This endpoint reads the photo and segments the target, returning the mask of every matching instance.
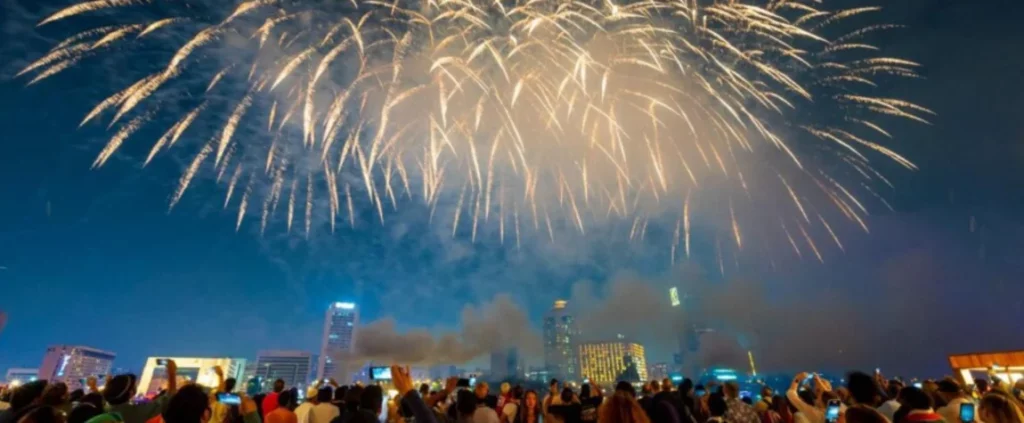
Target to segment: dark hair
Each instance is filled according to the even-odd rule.
[[[710,396],[708,402],[709,412],[712,417],[720,417],[724,415],[726,411],[727,407],[725,399],[723,395],[715,393]]]
[[[875,406],[876,398],[880,396],[880,390],[876,381],[872,376],[862,372],[852,372],[847,375],[847,386],[853,399],[859,404]]]
[[[934,404],[930,395],[921,389],[914,387],[903,388],[900,394],[901,398],[903,404],[913,410],[924,410],[932,408]]]
[[[456,385],[458,388],[469,387],[470,383],[469,379],[465,378],[459,378]]]
[[[293,392],[290,390],[282,390],[278,395],[277,402],[280,407],[288,407],[292,403],[295,398]]]
[[[511,393],[511,397],[516,400],[519,400],[523,398],[525,391],[524,393],[524,389],[521,385],[517,385],[512,388]]]
[[[418,391],[422,397],[426,397],[429,393],[430,392],[430,388],[429,384],[425,383],[421,384]],[[402,393],[400,394],[404,394],[406,393]]]
[[[68,392],[68,385],[62,382],[58,382],[50,384],[45,388],[41,397],[41,403],[44,405],[48,405],[54,407],[61,407],[65,401],[65,396]]]
[[[681,383],[678,389],[678,391],[684,394],[687,394],[693,389],[694,385],[693,381],[689,378],[685,378]]]
[[[106,402],[112,405],[118,405],[126,403],[134,396],[136,389],[135,385],[137,380],[135,374],[122,374],[114,377],[105,385],[103,395]]]
[[[72,403],[74,403],[80,401],[81,399],[85,394],[85,393],[83,389],[76,389],[72,391],[71,391],[69,395],[68,401]]]
[[[360,407],[364,409],[373,411],[375,414],[379,414],[381,410],[383,398],[383,392],[381,387],[377,385],[370,385],[363,390],[360,397]]]
[[[459,390],[456,399],[456,404],[458,415],[463,416],[472,415],[475,411],[477,407],[477,398],[473,392],[466,390]]]
[[[237,380],[234,378],[227,378],[224,382],[224,390],[229,393],[234,391],[237,384]]]
[[[198,423],[202,420],[203,414],[209,410],[209,398],[198,385],[190,384],[179,389],[171,398],[162,416],[165,423]]]
[[[10,404],[10,409],[14,412],[16,412],[31,405],[35,401],[41,397],[47,385],[47,380],[39,380],[27,383],[17,388],[12,394]]]
[[[582,399],[586,399],[590,397],[591,397],[591,387],[589,383],[584,383],[581,387],[580,394],[580,398]]]
[[[333,397],[333,389],[330,387],[323,387],[318,390],[316,397],[317,401],[322,403],[326,403],[331,401]]]
[[[104,410],[104,400],[102,395],[98,393],[93,392],[85,395],[79,399],[79,404],[91,404],[100,410]]]
[[[552,378],[549,382],[548,386],[555,385],[559,383],[558,379],[554,378]]]
[[[64,421],[62,412],[53,407],[45,405],[37,405],[28,407],[18,413],[16,413],[11,421],[17,422],[34,423],[61,423]]]
[[[285,388],[285,382],[284,380],[279,378],[274,381],[273,387],[273,391],[279,393],[281,393]]]
[[[628,393],[632,398],[636,398],[636,391],[633,385],[628,382],[624,381],[620,381],[616,384],[615,391]]]
[[[350,387],[346,393],[344,399],[345,404],[347,410],[355,411],[358,407],[360,403],[362,394],[364,390],[363,386],[355,385]]]
[[[888,419],[873,408],[865,405],[857,405],[847,408],[845,415],[846,421],[849,423],[888,423]]]
[[[84,423],[96,416],[103,414],[103,409],[87,402],[82,402],[73,409],[69,414],[67,419],[68,423]]]
[[[742,402],[749,405],[752,405],[753,403],[752,399],[748,396],[743,396],[741,399]]]
[[[571,388],[565,387],[561,392],[560,397],[563,403],[568,404],[572,402],[573,396],[573,392]]]
[[[988,380],[979,378],[975,380],[975,385],[979,392],[985,393],[988,390],[989,384]]]
[[[895,400],[899,398],[899,394],[902,388],[903,388],[900,384],[896,383],[890,382],[886,388],[886,392],[889,400]]]
[[[333,399],[336,401],[344,401],[347,393],[349,389],[349,385],[343,385],[334,391]]]

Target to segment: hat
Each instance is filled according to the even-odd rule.
[[[962,391],[962,389],[958,383],[955,380],[948,378],[942,380],[937,383],[938,392],[947,393],[958,393]]]
[[[130,374],[124,374],[113,377],[105,386],[103,392],[105,401],[113,405],[119,405],[128,402],[134,394],[136,379],[134,375]]]
[[[306,400],[312,400],[317,398],[318,393],[318,389],[315,387],[311,387],[306,390],[305,396],[306,395]]]

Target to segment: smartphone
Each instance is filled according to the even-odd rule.
[[[164,358],[159,358],[161,359],[156,359],[156,365],[159,366],[166,366],[168,360]]]
[[[825,416],[825,421],[828,423],[833,423],[837,422],[839,418],[840,408],[840,400],[830,400],[827,406]]]
[[[390,367],[384,366],[378,367],[370,367],[370,376],[371,380],[391,380],[392,378],[391,371]]]
[[[920,389],[923,387],[923,384],[919,382],[917,382],[913,384],[914,387]]]
[[[970,423],[974,422],[975,418],[975,404],[970,402],[966,402],[961,404],[960,409],[960,421],[963,423]]]
[[[235,394],[225,393],[218,393],[217,396],[218,402],[228,405],[240,405],[241,403],[240,396]]]

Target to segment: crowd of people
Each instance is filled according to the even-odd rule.
[[[0,423],[385,423],[705,423],[902,423],[975,421],[989,423],[1024,423],[1023,381],[1012,387],[995,377],[966,387],[951,378],[906,386],[900,381],[858,372],[847,374],[844,386],[836,387],[816,374],[798,373],[785,393],[778,394],[763,386],[757,399],[743,396],[736,382],[703,386],[686,379],[676,386],[670,379],[645,383],[638,390],[632,383],[620,382],[606,393],[597,385],[583,384],[578,390],[552,379],[545,393],[504,382],[494,394],[485,381],[472,385],[468,379],[449,378],[439,391],[425,384],[415,387],[407,367],[393,366],[391,384],[396,395],[386,395],[381,385],[340,386],[333,380],[308,388],[302,397],[296,387],[287,389],[283,380],[276,380],[270,393],[251,392],[254,386],[244,389],[217,368],[218,386],[206,387],[191,383],[179,384],[174,361],[166,362],[167,384],[157,396],[140,400],[135,375],[119,375],[108,379],[101,390],[93,377],[86,382],[86,388],[70,391],[65,383],[32,382],[0,392]],[[977,411],[965,415],[961,408]],[[251,391],[249,396],[236,390]]]

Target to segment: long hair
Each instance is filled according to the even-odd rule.
[[[619,391],[616,391],[601,407],[599,411],[599,423],[650,423],[649,418],[636,400],[627,393]]]
[[[522,396],[522,400],[520,401],[515,420],[518,423],[534,423],[538,421],[542,413],[541,400],[536,391],[531,389],[526,391]],[[527,398],[532,395],[536,402],[533,417],[534,417],[533,421],[528,420],[527,402]]]
[[[1024,413],[1019,405],[1010,395],[993,390],[982,398],[978,406],[980,417],[987,415],[991,417],[984,420],[1002,423],[1024,423]]]

